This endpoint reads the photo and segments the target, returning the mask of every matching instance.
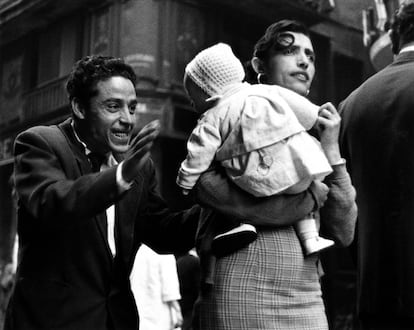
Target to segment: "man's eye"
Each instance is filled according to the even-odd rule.
[[[106,104],[106,107],[111,110],[115,110],[119,109],[119,105],[116,103],[110,103]]]
[[[130,113],[133,114],[135,113],[136,109],[136,105],[131,105],[129,108]]]

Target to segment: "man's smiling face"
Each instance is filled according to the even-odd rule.
[[[101,153],[123,153],[128,150],[129,144],[134,126],[136,122],[135,111],[137,100],[135,89],[133,84],[130,80],[120,76],[115,76],[98,82],[96,86],[96,96],[92,97],[90,101],[90,107],[85,114],[85,121],[87,132],[83,132],[89,149]]]

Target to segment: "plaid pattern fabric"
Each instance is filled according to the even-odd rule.
[[[305,257],[293,227],[288,227],[276,230],[259,231],[257,240],[245,248],[233,254],[217,260],[214,278],[214,286],[202,296],[196,307],[196,314],[197,324],[194,329],[207,330],[262,330],[266,329],[275,330],[328,329],[327,321],[323,304],[317,266],[317,256]]]

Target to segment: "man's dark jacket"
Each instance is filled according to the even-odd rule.
[[[184,213],[170,213],[158,192],[152,161],[147,162],[130,190],[120,194],[116,182],[116,167],[97,173],[92,173],[90,164],[84,152],[83,146],[76,140],[69,120],[57,126],[31,128],[17,137],[15,145],[15,171],[16,187],[19,198],[18,217],[18,229],[20,245],[20,261],[15,289],[7,311],[6,329],[71,329],[76,330],[137,329],[138,317],[134,300],[130,287],[129,278],[135,255],[140,243],[144,242],[159,252],[183,252],[194,246],[199,207]],[[105,211],[111,204],[115,204],[115,222],[116,258],[112,257],[106,236]]]
[[[393,63],[366,81],[341,104],[340,109],[342,119],[341,146],[357,193],[358,217],[358,308],[361,315],[388,317],[414,317],[414,52],[400,53]]]

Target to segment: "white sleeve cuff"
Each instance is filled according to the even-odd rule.
[[[337,161],[329,165],[333,166],[342,165],[346,164],[346,160],[343,158],[342,158]]]
[[[116,181],[120,192],[125,192],[123,191],[129,190],[132,185],[133,182],[129,182],[129,183],[125,181],[122,175],[122,172],[123,162],[121,162],[118,167],[116,173]]]

